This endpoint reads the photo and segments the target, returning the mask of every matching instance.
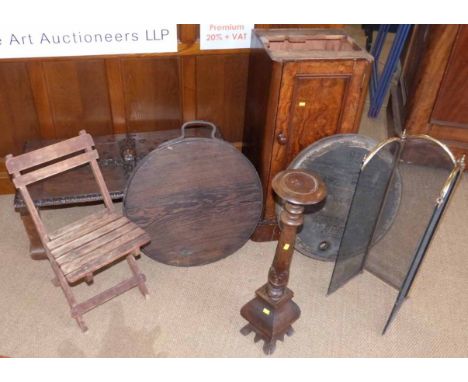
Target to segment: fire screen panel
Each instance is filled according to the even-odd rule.
[[[332,293],[361,271],[369,248],[371,246],[377,222],[382,210],[382,224],[390,225],[388,219],[393,219],[395,214],[388,212],[398,208],[401,190],[401,183],[398,175],[394,170],[397,163],[400,150],[400,142],[394,141],[382,148],[367,164],[360,172],[338,252],[333,273],[328,292]],[[386,195],[389,202],[382,208]]]
[[[378,145],[364,160],[359,177],[329,288],[329,294],[342,286],[355,275],[365,269],[395,288],[400,292],[384,328],[384,333],[407,295],[449,199],[463,171],[464,159],[457,161],[447,147],[429,136],[404,136],[400,138],[392,138]],[[390,208],[394,208],[394,201],[391,196],[398,190],[398,211],[384,237],[375,235],[383,224],[388,225],[385,213]],[[359,253],[354,253],[348,249],[358,246],[352,243],[356,240],[362,242]],[[389,163],[389,157],[393,166],[385,167],[381,163]]]
[[[453,162],[444,150],[437,144],[432,141],[420,138],[408,138],[402,144],[402,153],[396,169],[400,176],[402,193],[401,191],[400,207],[392,226],[383,238],[371,248],[368,254],[364,268],[389,284],[399,290],[405,278],[420,241],[431,219],[436,201],[444,184],[453,168]],[[377,228],[383,223],[380,219],[377,224]]]

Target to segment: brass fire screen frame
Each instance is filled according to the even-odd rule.
[[[382,332],[385,333],[408,294],[442,216],[457,184],[464,170],[464,156],[457,160],[448,147],[439,141],[427,135],[417,135],[407,136],[404,131],[402,136],[390,138],[377,145],[363,160],[339,249],[327,294],[334,292],[365,269],[398,290],[398,295]],[[375,240],[375,233],[390,190],[395,182],[402,182],[401,205],[389,233],[383,239]],[[364,241],[361,248],[366,248],[363,252],[355,253],[348,249],[353,247],[356,240]],[[377,159],[386,161],[388,169],[377,167]],[[367,209],[366,219],[362,220],[362,209]],[[379,171],[379,183],[372,183],[376,176]],[[389,171],[384,175],[382,183],[381,171]],[[374,197],[369,199],[369,189]],[[408,222],[410,229],[404,226]]]

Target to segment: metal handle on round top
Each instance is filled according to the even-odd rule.
[[[284,145],[286,144],[288,140],[287,139],[286,135],[282,132],[281,132],[277,134],[277,140],[279,144]]]
[[[186,128],[197,127],[209,127],[212,129],[211,134],[211,138],[216,138],[217,129],[216,125],[210,122],[201,120],[193,120],[195,121],[191,121],[184,123],[181,127],[181,134],[180,138],[185,138],[185,130]]]

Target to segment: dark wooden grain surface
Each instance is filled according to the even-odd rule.
[[[465,47],[468,40],[468,26],[456,24],[444,25],[432,24],[423,26],[416,26],[405,55],[401,79],[392,91],[391,106],[388,110],[390,133],[395,134],[405,130],[409,134],[427,134],[439,140],[448,146],[457,157],[468,154],[468,126],[467,99],[468,93],[466,64],[468,57]]]
[[[169,142],[150,153],[137,169],[129,182],[124,201],[124,209],[127,216],[151,235],[152,242],[142,250],[147,256],[164,263],[179,266],[200,265],[215,261],[231,254],[241,247],[249,238],[256,226],[262,210],[262,194],[260,181],[254,167],[234,146],[220,140],[200,137]]]
[[[430,118],[437,95],[447,64],[459,26],[457,25],[431,25],[426,37],[427,41],[414,82],[414,86],[408,95],[407,110],[405,126],[409,134],[419,134],[427,132]],[[411,55],[411,51],[407,54]]]
[[[432,123],[440,125],[447,125],[456,128],[450,135],[457,140],[463,140],[468,142],[467,132],[468,126],[468,53],[467,49],[468,43],[468,25],[462,25],[459,29],[447,67],[437,98],[431,118]]]
[[[81,202],[88,202],[103,201],[90,167],[78,167],[70,171],[39,182],[30,186],[30,193],[35,205],[39,207],[54,206],[63,206]],[[121,200],[129,176],[124,167],[118,143],[125,139],[125,134],[115,135],[96,137],[94,141],[100,157],[98,162],[113,200]],[[141,160],[161,143],[179,136],[179,129],[173,130],[156,132],[131,134],[130,136],[135,138],[137,158]],[[55,143],[58,140],[34,140],[27,143],[25,148],[26,152]],[[16,209],[24,207],[24,203],[18,192],[14,201]]]

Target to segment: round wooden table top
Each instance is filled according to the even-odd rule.
[[[124,210],[127,217],[150,234],[152,241],[143,249],[143,253],[160,262],[177,266],[189,266],[205,264],[221,259],[235,252],[249,239],[260,219],[262,208],[262,191],[260,179],[253,165],[233,146],[215,137],[214,129],[211,138],[197,137],[185,137],[183,132],[181,137],[163,144],[150,153],[136,169],[129,181],[124,200]]]

